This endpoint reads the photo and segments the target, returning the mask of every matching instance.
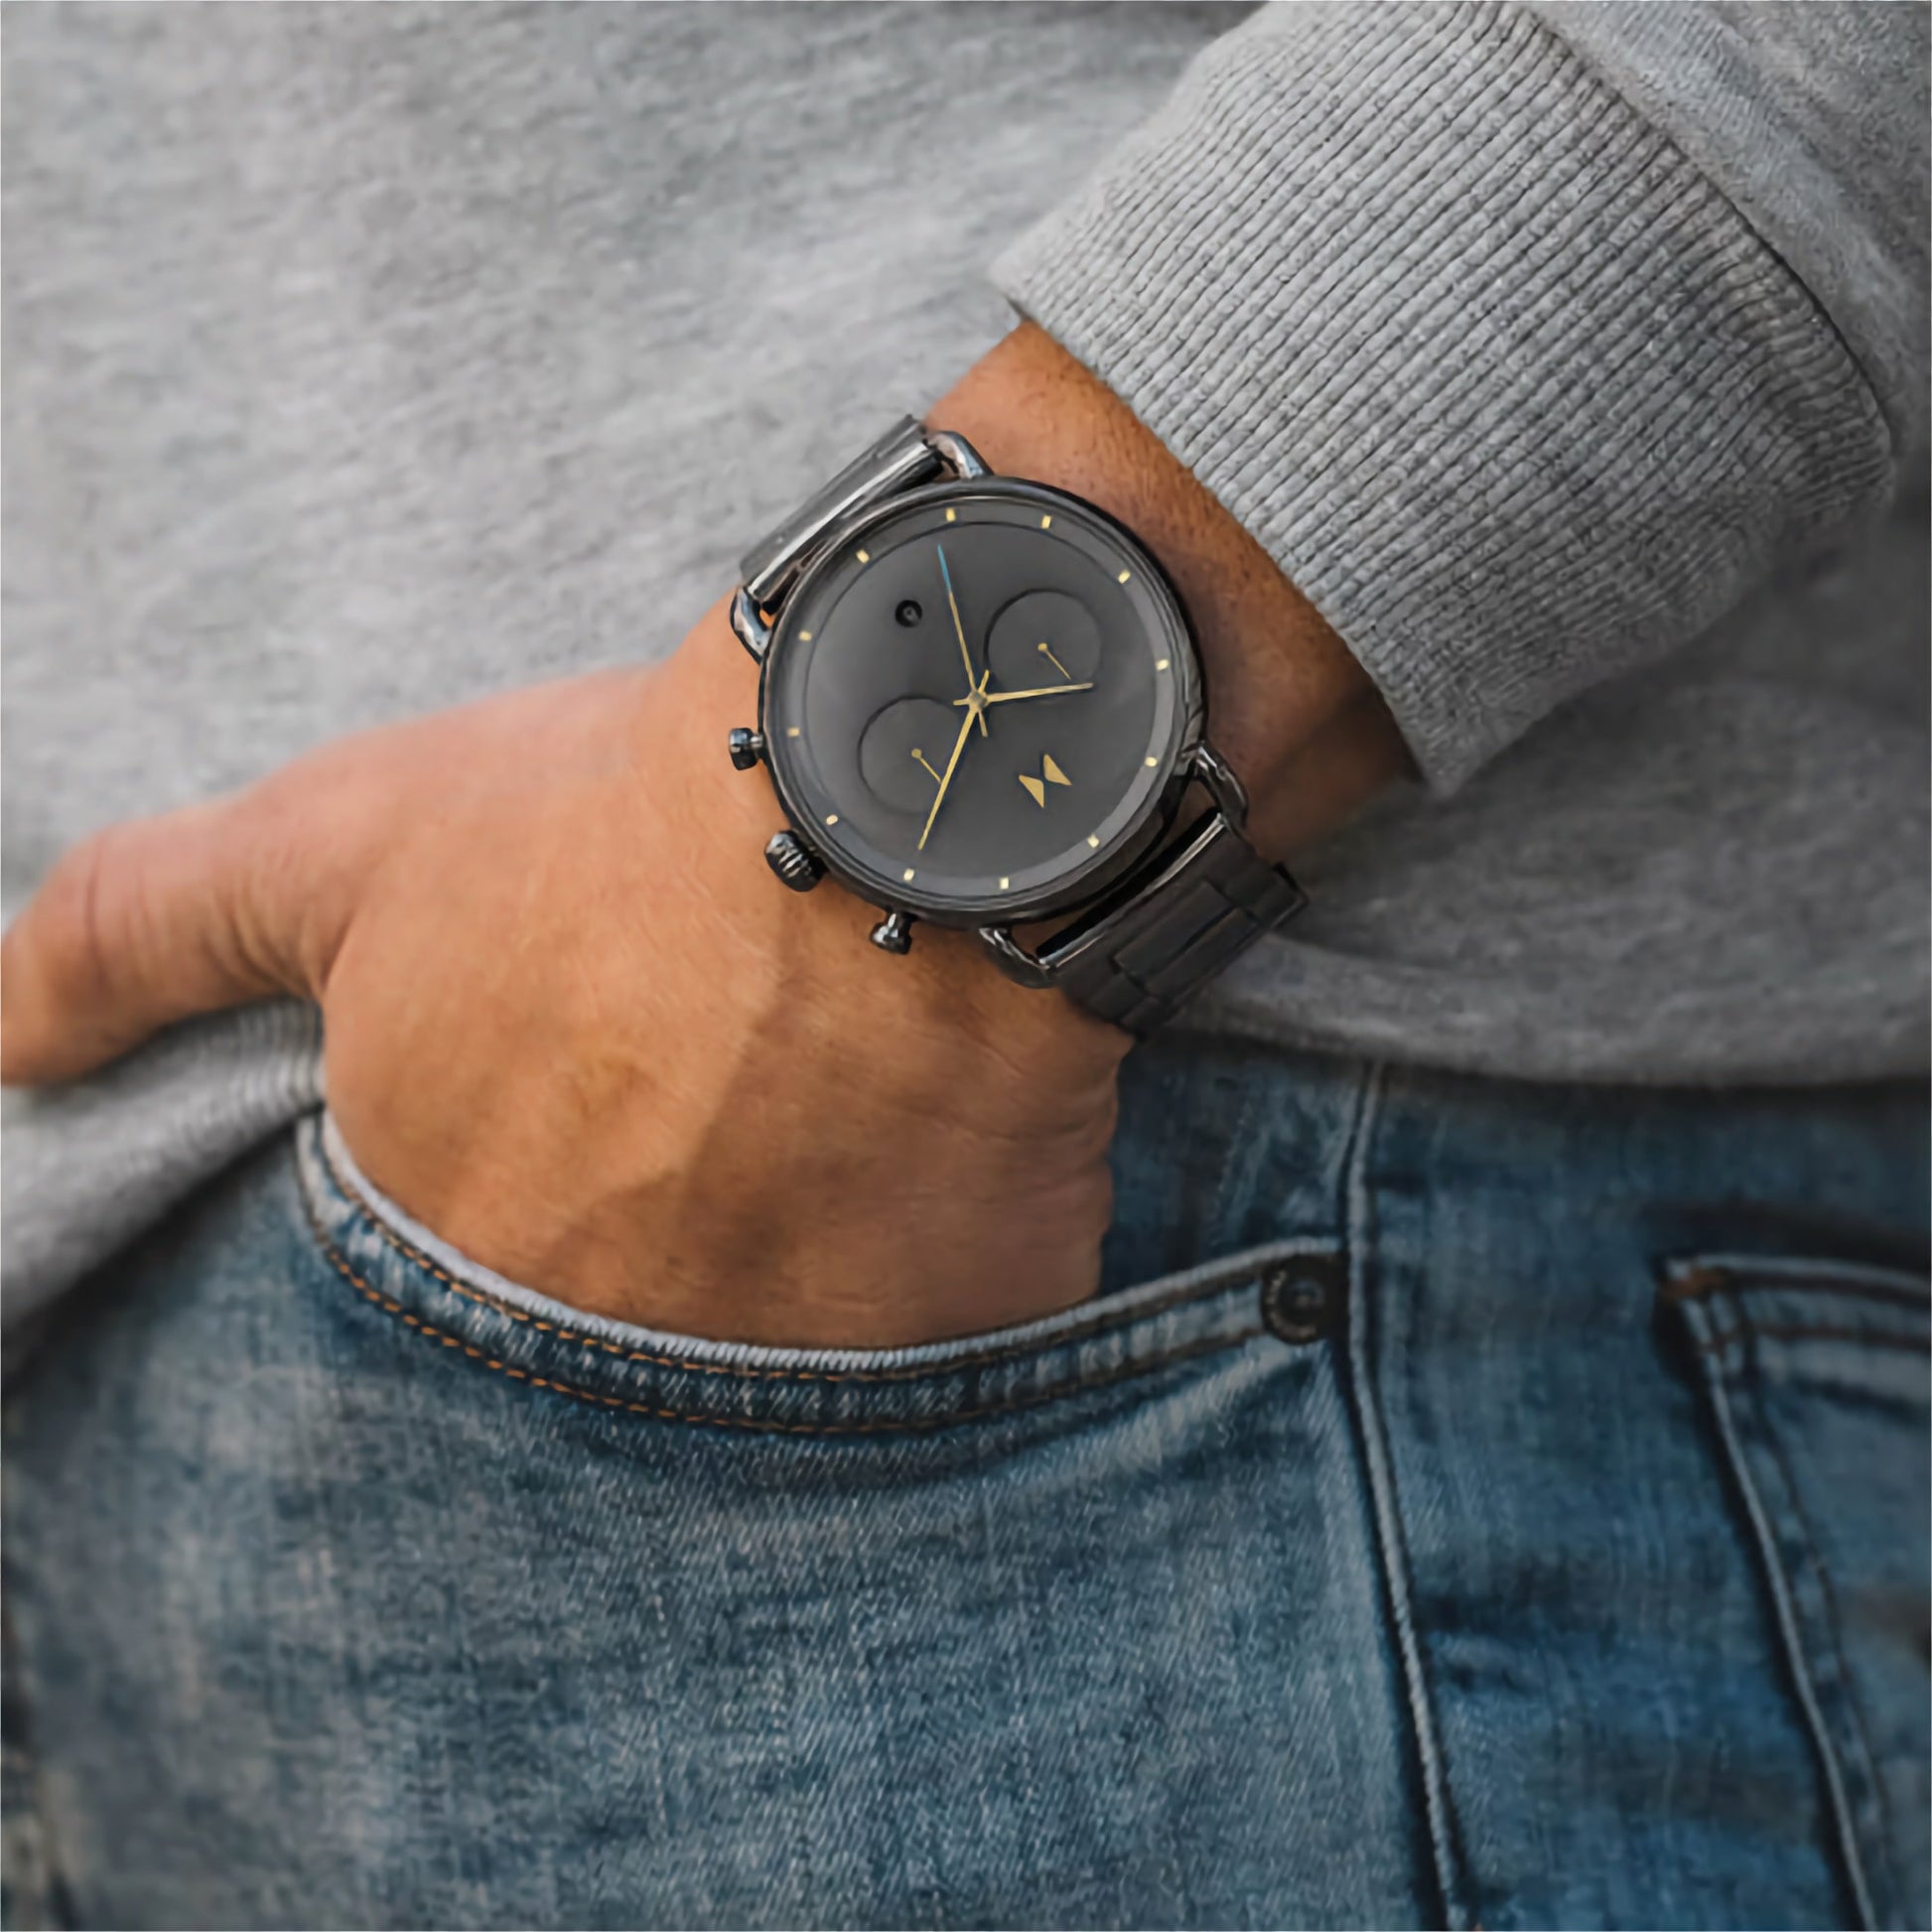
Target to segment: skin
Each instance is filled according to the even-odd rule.
[[[33,1085],[83,1074],[186,1015],[287,992],[322,1004],[331,1107],[365,1173],[404,1207],[479,1261],[576,1306],[665,1330],[777,1344],[892,1347],[989,1328],[1060,1310],[1093,1293],[1111,1201],[1106,1156],[1127,1037],[1054,997],[1012,986],[967,937],[924,926],[903,960],[866,943],[876,912],[830,886],[802,897],[775,888],[760,850],[781,819],[763,774],[736,774],[723,755],[728,728],[755,718],[757,672],[730,632],[721,602],[664,665],[538,686],[327,746],[233,796],[99,833],[65,856],[0,945],[0,1078]],[[1213,736],[1254,793],[1253,836],[1276,856],[1317,839],[1404,767],[1394,725],[1336,636],[1257,546],[1110,392],[1037,331],[1023,326],[933,407],[930,420],[966,434],[998,470],[1057,484],[1096,501],[1136,530],[1168,571],[1194,621],[1205,665]]]

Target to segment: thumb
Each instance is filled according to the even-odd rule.
[[[239,794],[100,831],[66,853],[0,943],[0,1082],[38,1085],[79,1075],[126,1051],[163,1026],[192,1015],[279,994],[319,998],[367,868],[368,841],[353,837],[331,806],[342,794],[311,759]]]

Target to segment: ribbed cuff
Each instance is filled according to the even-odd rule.
[[[1892,474],[1883,422],[1859,369],[1800,282],[1681,153],[1533,19],[1497,8],[1376,4],[1274,7],[1208,50],[1165,107],[1080,192],[1004,253],[993,271],[1007,297],[1108,383],[1254,535],[1337,629],[1382,691],[1430,782],[1451,788],[1569,695],[1663,652],[1708,625],[1788,547],[1886,500]]]

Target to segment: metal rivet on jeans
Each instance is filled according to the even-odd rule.
[[[1331,1330],[1341,1305],[1342,1268],[1338,1259],[1331,1257],[1299,1257],[1272,1265],[1261,1279],[1260,1310],[1264,1325],[1281,1340],[1298,1345],[1319,1341]]]

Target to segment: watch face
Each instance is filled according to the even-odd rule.
[[[945,924],[1001,924],[1073,906],[1097,896],[1167,822],[1197,739],[1199,720],[1193,649],[1174,598],[1145,553],[1097,509],[1041,486],[990,479],[937,485],[899,498],[855,523],[809,571],[790,600],[765,661],[761,718],[772,775],[791,818],[849,887],[880,903],[906,907]]]

